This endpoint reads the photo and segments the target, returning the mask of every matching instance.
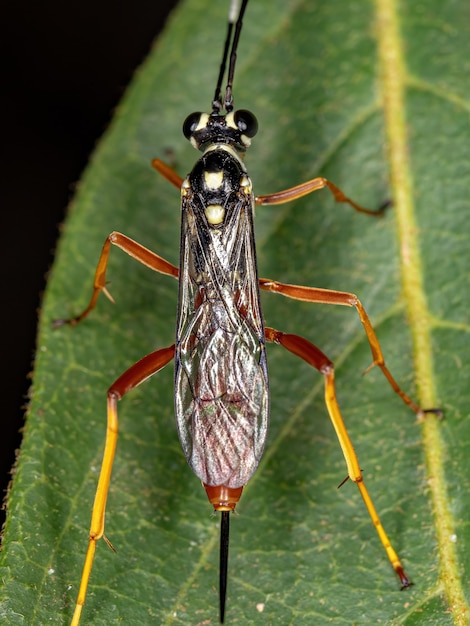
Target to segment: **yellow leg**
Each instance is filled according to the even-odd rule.
[[[340,411],[336,395],[334,376],[334,367],[331,361],[313,344],[304,338],[297,335],[284,333],[270,328],[265,328],[267,341],[272,341],[281,345],[294,354],[300,357],[325,376],[325,400],[329,415],[336,433],[346,462],[349,479],[356,483],[363,499],[368,512],[389,560],[400,580],[402,588],[412,585],[405,573],[402,564],[387,535],[364,482],[358,459]]]
[[[107,424],[105,450],[93,507],[89,536],[89,540],[77,599],[71,626],[78,626],[85,600],[94,559],[97,541],[102,538],[114,550],[113,546],[104,534],[106,504],[111,479],[112,469],[118,437],[118,421],[117,402],[129,391],[164,367],[174,356],[174,345],[167,348],[161,349],[148,355],[133,365],[117,379],[108,391],[107,402]]]
[[[96,549],[96,543],[103,535],[104,531],[106,502],[109,488],[118,435],[117,396],[113,393],[108,393],[108,415],[105,450],[97,489],[92,512],[92,517],[89,535],[89,542],[82,574],[79,592],[71,625],[78,626],[82,609],[85,602],[86,594]]]
[[[358,458],[346,428],[337,400],[334,379],[334,370],[332,365],[325,367],[323,373],[325,376],[325,400],[329,414],[337,435],[348,469],[348,476],[358,487],[373,524],[379,536],[381,542],[387,554],[389,560],[400,580],[402,588],[410,586],[412,584],[407,577],[404,571],[402,564],[387,535],[363,479],[362,472],[360,468]]]

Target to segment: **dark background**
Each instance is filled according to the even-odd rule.
[[[34,351],[38,309],[47,271],[51,265],[59,227],[71,196],[96,142],[104,131],[119,100],[134,71],[145,57],[176,0],[135,0],[131,2],[52,0],[37,2],[8,2],[2,8],[2,32],[0,54],[4,68],[0,106],[3,127],[1,144],[1,228],[0,265],[2,293],[0,312],[1,345],[0,486],[3,495],[21,438],[19,431],[22,424]]]

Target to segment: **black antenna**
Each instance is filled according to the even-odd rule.
[[[249,0],[243,0],[238,19],[236,25],[230,58],[225,98],[225,108],[227,112],[231,111],[233,108],[233,100],[232,89],[237,56],[236,52],[243,23],[243,18],[248,1]]]
[[[220,623],[224,624],[226,598],[227,584],[228,561],[229,547],[229,535],[230,515],[230,511],[222,511],[221,514],[220,541],[220,552],[219,575],[219,597]]]
[[[238,0],[232,0],[229,16],[227,34],[224,46],[222,61],[220,66],[219,75],[212,105],[213,112],[218,114],[224,105],[227,113],[233,110],[233,101],[232,88],[237,56],[236,52],[243,23],[243,17],[249,0],[243,0],[238,16],[230,54],[230,58],[227,83],[224,103],[222,102],[221,89],[227,63],[228,53],[235,19]]]
[[[226,65],[230,43],[234,22],[230,20],[231,15],[229,15],[229,18],[227,34],[224,46],[223,56],[219,71],[219,74],[215,92],[213,102],[212,104],[213,112],[218,112],[222,109],[221,87],[223,79],[225,72]]]

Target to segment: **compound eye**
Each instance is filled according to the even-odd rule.
[[[237,127],[241,132],[244,135],[251,138],[255,136],[258,130],[258,123],[256,118],[250,111],[246,110],[239,110],[234,113],[234,121]]]
[[[201,119],[202,113],[196,112],[189,115],[184,122],[183,127],[183,133],[186,138],[190,139],[193,134],[197,129]]]

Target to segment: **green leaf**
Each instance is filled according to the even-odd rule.
[[[367,342],[354,310],[294,302],[267,293],[263,297],[266,324],[310,338],[336,362],[339,400],[374,502],[415,586],[402,593],[353,483],[336,490],[347,470],[324,406],[321,376],[278,346],[269,346],[272,418],[266,454],[233,516],[226,624],[467,624],[470,554],[469,366],[464,347],[469,344],[468,236],[469,118],[467,69],[470,49],[466,3],[334,2],[251,0],[242,33],[235,84],[236,106],[255,111],[261,127],[246,160],[257,194],[267,194],[322,174],[359,202],[372,208],[391,196],[396,204],[381,221],[358,215],[324,191],[282,207],[258,209],[256,227],[260,275],[288,282],[356,292],[369,311],[392,373],[425,406],[441,406],[446,417],[440,422],[432,414],[419,424],[377,371],[360,376],[371,360]],[[210,106],[225,28],[226,5],[205,0],[187,0],[172,17],[166,31],[129,90],[85,174],[65,227],[42,310],[32,398],[21,454],[10,495],[1,570],[1,624],[66,624],[71,620],[86,548],[89,520],[104,443],[106,391],[113,380],[142,355],[173,342],[177,281],[150,272],[113,249],[108,276],[116,306],[102,298],[96,311],[80,326],[52,331],[51,320],[78,312],[86,304],[101,244],[112,229],[122,231],[177,264],[179,237],[179,193],[149,167],[151,157],[170,158],[181,175],[189,171],[197,156],[180,134],[185,115]],[[99,541],[82,624],[217,624],[218,521],[179,449],[173,414],[171,366],[131,393],[120,404],[120,437],[108,503],[106,533],[119,552],[115,554]]]

